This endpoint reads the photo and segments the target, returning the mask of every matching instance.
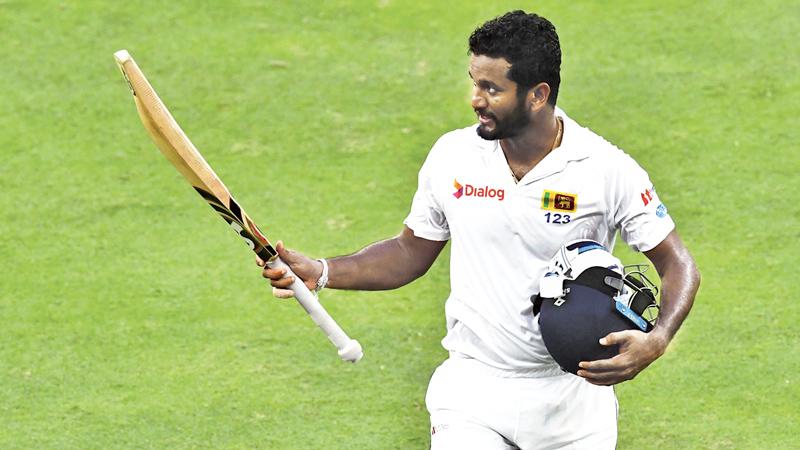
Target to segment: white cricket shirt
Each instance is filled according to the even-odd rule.
[[[445,304],[447,334],[442,343],[445,349],[474,358],[496,368],[522,372],[534,372],[551,368],[556,365],[547,352],[532,313],[531,297],[538,292],[538,281],[550,259],[564,242],[581,238],[594,239],[612,250],[617,228],[628,245],[638,251],[647,251],[659,244],[675,226],[656,194],[647,174],[631,157],[590,130],[579,125],[557,108],[556,113],[564,121],[563,142],[516,184],[498,141],[485,141],[477,135],[475,126],[453,131],[444,135],[435,143],[419,173],[418,188],[405,224],[419,237],[438,241],[451,240],[451,292]]]

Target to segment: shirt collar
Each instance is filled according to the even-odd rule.
[[[567,116],[560,108],[556,107],[555,112],[556,116],[562,119],[564,128],[560,145],[552,151],[527,174],[520,182],[522,184],[528,184],[562,171],[566,168],[569,162],[582,160],[590,156],[588,149],[584,143],[582,137],[585,131],[581,126]]]
[[[588,149],[582,140],[586,130],[580,125],[569,117],[564,111],[557,107],[555,109],[555,115],[562,119],[564,127],[561,144],[550,155],[556,154],[567,161],[575,161],[584,159],[590,156]]]
[[[555,107],[555,115],[561,118],[564,126],[561,142],[559,146],[548,154],[536,167],[523,177],[518,184],[528,184],[564,170],[569,162],[582,160],[589,157],[590,153],[584,138],[586,131],[583,127],[569,117],[562,109]],[[508,166],[498,140],[484,140],[475,134],[475,141],[479,149],[487,150],[503,160],[503,165],[507,168]],[[471,128],[475,133],[478,123]]]

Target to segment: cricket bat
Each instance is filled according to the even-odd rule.
[[[162,153],[193,187],[209,204],[237,233],[256,254],[272,268],[285,268],[288,276],[293,276],[296,280],[290,287],[299,303],[337,348],[339,356],[345,361],[356,362],[362,358],[363,354],[360,344],[355,340],[350,338],[332,318],[306,286],[278,256],[277,252],[255,224],[231,195],[229,191],[200,153],[185,134],[150,84],[130,54],[125,50],[120,50],[113,55],[129,86],[142,123]]]

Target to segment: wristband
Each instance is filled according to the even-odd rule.
[[[328,282],[328,270],[329,272],[327,260],[323,258],[321,258],[316,260],[321,262],[323,266],[322,273],[317,281],[316,286],[314,291],[318,293],[323,289],[324,289]]]

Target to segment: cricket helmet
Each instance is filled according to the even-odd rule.
[[[604,247],[600,243],[590,240],[577,240],[563,245],[554,256],[540,282],[540,293],[532,297],[534,315],[538,320],[542,337],[547,350],[558,364],[566,371],[577,374],[579,362],[611,358],[619,353],[619,346],[601,346],[598,341],[611,332],[633,329],[649,332],[657,322],[658,306],[656,301],[657,287],[643,274],[647,269],[646,265],[625,266]]]

